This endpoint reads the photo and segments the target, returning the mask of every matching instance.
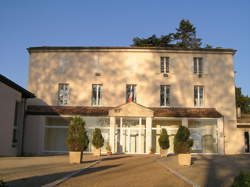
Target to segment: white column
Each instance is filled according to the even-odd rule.
[[[142,153],[142,141],[141,137],[143,136],[141,136],[142,128],[142,118],[139,118],[139,153]]]
[[[182,126],[189,128],[188,127],[188,119],[186,118],[182,118]]]
[[[150,152],[152,145],[152,119],[151,117],[147,117],[146,120],[146,153],[150,153]]]
[[[130,137],[131,133],[131,129],[129,127],[128,132],[128,153],[131,153],[131,138]]]
[[[224,138],[223,123],[224,125],[223,120],[223,118],[218,118],[217,121],[217,125],[218,141],[218,153],[221,154],[225,154],[224,147]]]
[[[120,142],[119,140],[120,144],[120,150],[118,151],[123,152],[124,148],[123,135],[123,120],[122,122],[123,118],[121,116],[120,119]]]
[[[110,136],[109,143],[111,147],[112,152],[115,152],[115,117],[110,117]]]

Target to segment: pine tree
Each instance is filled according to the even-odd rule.
[[[82,152],[86,150],[88,146],[89,142],[88,135],[87,137],[87,132],[85,128],[85,121],[81,120],[83,119],[79,117],[75,117],[71,120],[68,131],[68,136],[66,141],[68,145],[69,150],[72,151],[78,151]]]
[[[98,149],[102,147],[103,147],[104,143],[104,139],[101,133],[101,130],[99,128],[95,128],[94,133],[93,131],[93,136],[92,143],[95,148]]]
[[[169,137],[167,132],[166,129],[162,129],[161,132],[160,136],[158,140],[159,144],[162,150],[163,148],[164,150],[169,148]]]

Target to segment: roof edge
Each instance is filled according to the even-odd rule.
[[[229,48],[188,48],[168,47],[147,47],[127,46],[38,46],[36,47],[31,47],[27,48],[28,52],[30,53],[34,52],[49,51],[63,51],[68,50],[66,51],[77,50],[117,50],[127,49],[147,50],[160,50],[179,51],[194,51],[213,52],[228,52],[234,54],[238,51],[237,50]]]
[[[34,94],[25,89],[9,79],[1,74],[0,75],[0,81],[10,87],[22,93],[22,97],[27,98],[34,98],[35,96]]]

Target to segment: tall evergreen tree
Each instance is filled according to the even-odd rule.
[[[236,86],[235,90],[236,102],[237,107],[240,107],[242,112],[242,113],[246,113],[250,114],[250,97],[246,96],[243,95],[241,91],[241,88],[237,88]]]
[[[184,19],[180,21],[179,26],[176,30],[177,31],[174,35],[174,39],[176,40],[176,44],[178,47],[189,48],[200,48],[201,46],[201,40],[200,38],[196,38],[196,29],[193,25],[189,20],[184,20]]]

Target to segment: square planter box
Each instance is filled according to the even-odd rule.
[[[186,166],[190,166],[191,164],[191,154],[178,154],[178,161],[180,165]]]
[[[93,155],[96,156],[101,156],[101,149],[95,149],[94,147],[93,151]]]
[[[168,151],[167,149],[163,150],[165,149],[160,149],[160,156],[163,157],[167,157]]]
[[[70,150],[69,155],[69,162],[73,164],[80,164],[82,161],[82,153],[80,152],[71,152]]]

